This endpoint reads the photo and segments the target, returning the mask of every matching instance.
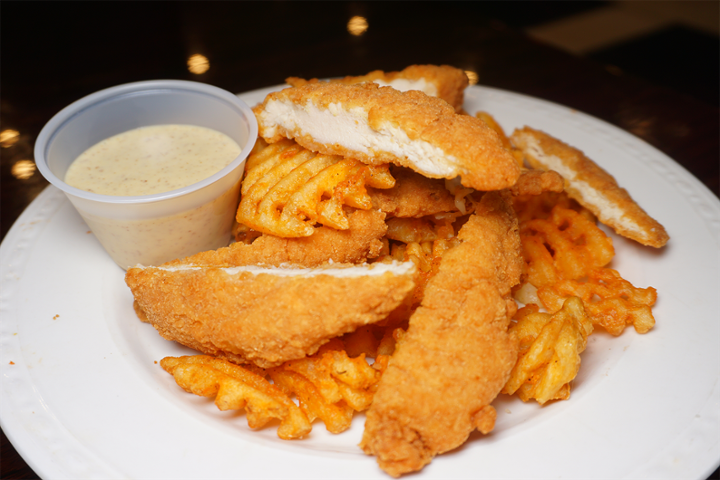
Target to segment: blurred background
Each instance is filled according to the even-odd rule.
[[[411,2],[0,2],[0,153],[2,238],[26,206],[48,185],[34,167],[33,144],[42,126],[64,106],[94,91],[122,83],[159,78],[184,79],[210,83],[235,93],[282,83],[288,75],[309,78],[364,74],[375,69],[393,71],[417,63],[449,64],[464,69],[473,83],[511,90],[550,100],[584,111],[631,132],[680,162],[719,196],[718,102],[720,86],[720,1],[701,1]],[[1,478],[38,478],[18,457],[3,434]]]

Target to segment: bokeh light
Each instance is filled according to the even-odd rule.
[[[24,159],[16,162],[11,168],[11,174],[15,177],[19,179],[24,180],[32,177],[36,169],[35,163],[31,160]]]
[[[20,136],[18,131],[13,129],[7,129],[0,132],[0,144],[3,148],[7,148],[13,146],[18,141]]]
[[[363,34],[367,31],[368,27],[368,23],[366,18],[361,16],[354,16],[348,21],[347,28],[348,32],[355,36],[359,36]]]
[[[479,79],[479,78],[478,74],[474,71],[470,70],[465,70],[465,74],[467,75],[469,82],[470,85],[474,85],[478,83]]]
[[[208,58],[201,54],[194,54],[189,57],[187,63],[188,69],[191,73],[199,75],[209,71],[210,65]]]

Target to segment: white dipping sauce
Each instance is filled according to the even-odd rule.
[[[65,176],[66,183],[80,189],[99,194],[118,196],[146,195],[165,192],[191,185],[211,176],[230,164],[241,154],[241,147],[227,135],[208,128],[186,125],[157,125],[131,130],[106,139],[89,148],[72,163]],[[139,263],[155,265],[202,251],[216,249],[229,243],[233,219],[237,208],[241,171],[235,180],[233,175],[186,195],[174,199],[147,205],[116,205],[98,210],[95,204],[79,200],[73,203],[100,242],[116,263],[124,269]]]
[[[83,152],[70,166],[65,176],[65,182],[69,185],[92,193],[117,196],[135,196],[167,192],[196,183],[218,172],[231,163],[241,152],[240,146],[226,134],[207,128],[189,125],[154,125],[127,131],[101,141]]]

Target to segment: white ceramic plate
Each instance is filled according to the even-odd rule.
[[[192,352],[160,338],[153,328],[136,320],[123,272],[111,260],[60,191],[50,186],[30,205],[9,232],[0,249],[0,372],[2,376],[0,410],[1,426],[27,463],[43,478],[296,478],[389,478],[356,446],[362,435],[364,416],[357,416],[350,431],[332,436],[317,422],[309,439],[289,442],[277,439],[274,427],[251,432],[242,413],[219,412],[210,400],[184,393],[157,363],[162,357]],[[658,326],[646,335],[637,335],[630,327],[619,338],[600,333],[591,336],[570,400],[541,407],[502,396],[494,404],[499,412],[495,431],[488,436],[474,435],[461,448],[438,457],[418,475],[423,478],[706,478],[720,461],[720,203],[701,183],[663,154],[625,132],[589,116],[555,104],[499,90],[472,86],[467,92],[466,110],[491,112],[507,131],[526,124],[543,130],[580,148],[614,175],[650,214],[665,225],[671,237],[669,245],[657,252],[613,235],[617,253],[612,265],[636,286],[657,288],[660,297],[654,311]],[[271,88],[240,95],[250,105],[261,101]]]

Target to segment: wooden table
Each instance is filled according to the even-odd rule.
[[[0,224],[3,238],[16,218],[48,184],[25,160],[32,160],[34,142],[43,125],[61,108],[89,93],[118,84],[146,79],[171,78],[206,82],[237,93],[280,83],[289,75],[306,78],[357,75],[377,69],[398,70],[410,64],[448,64],[476,72],[481,85],[505,89],[553,101],[590,114],[634,134],[674,159],[720,197],[719,173],[718,108],[626,75],[535,42],[487,15],[479,4],[352,3],[151,3],[4,3],[2,20],[2,122],[0,130],[15,129],[19,136],[2,139],[2,215]],[[2,434],[2,478],[38,478]],[[201,75],[188,72],[187,59],[198,52],[208,59],[211,68]],[[368,30],[357,37],[348,33],[348,20],[354,16],[367,18]]]

